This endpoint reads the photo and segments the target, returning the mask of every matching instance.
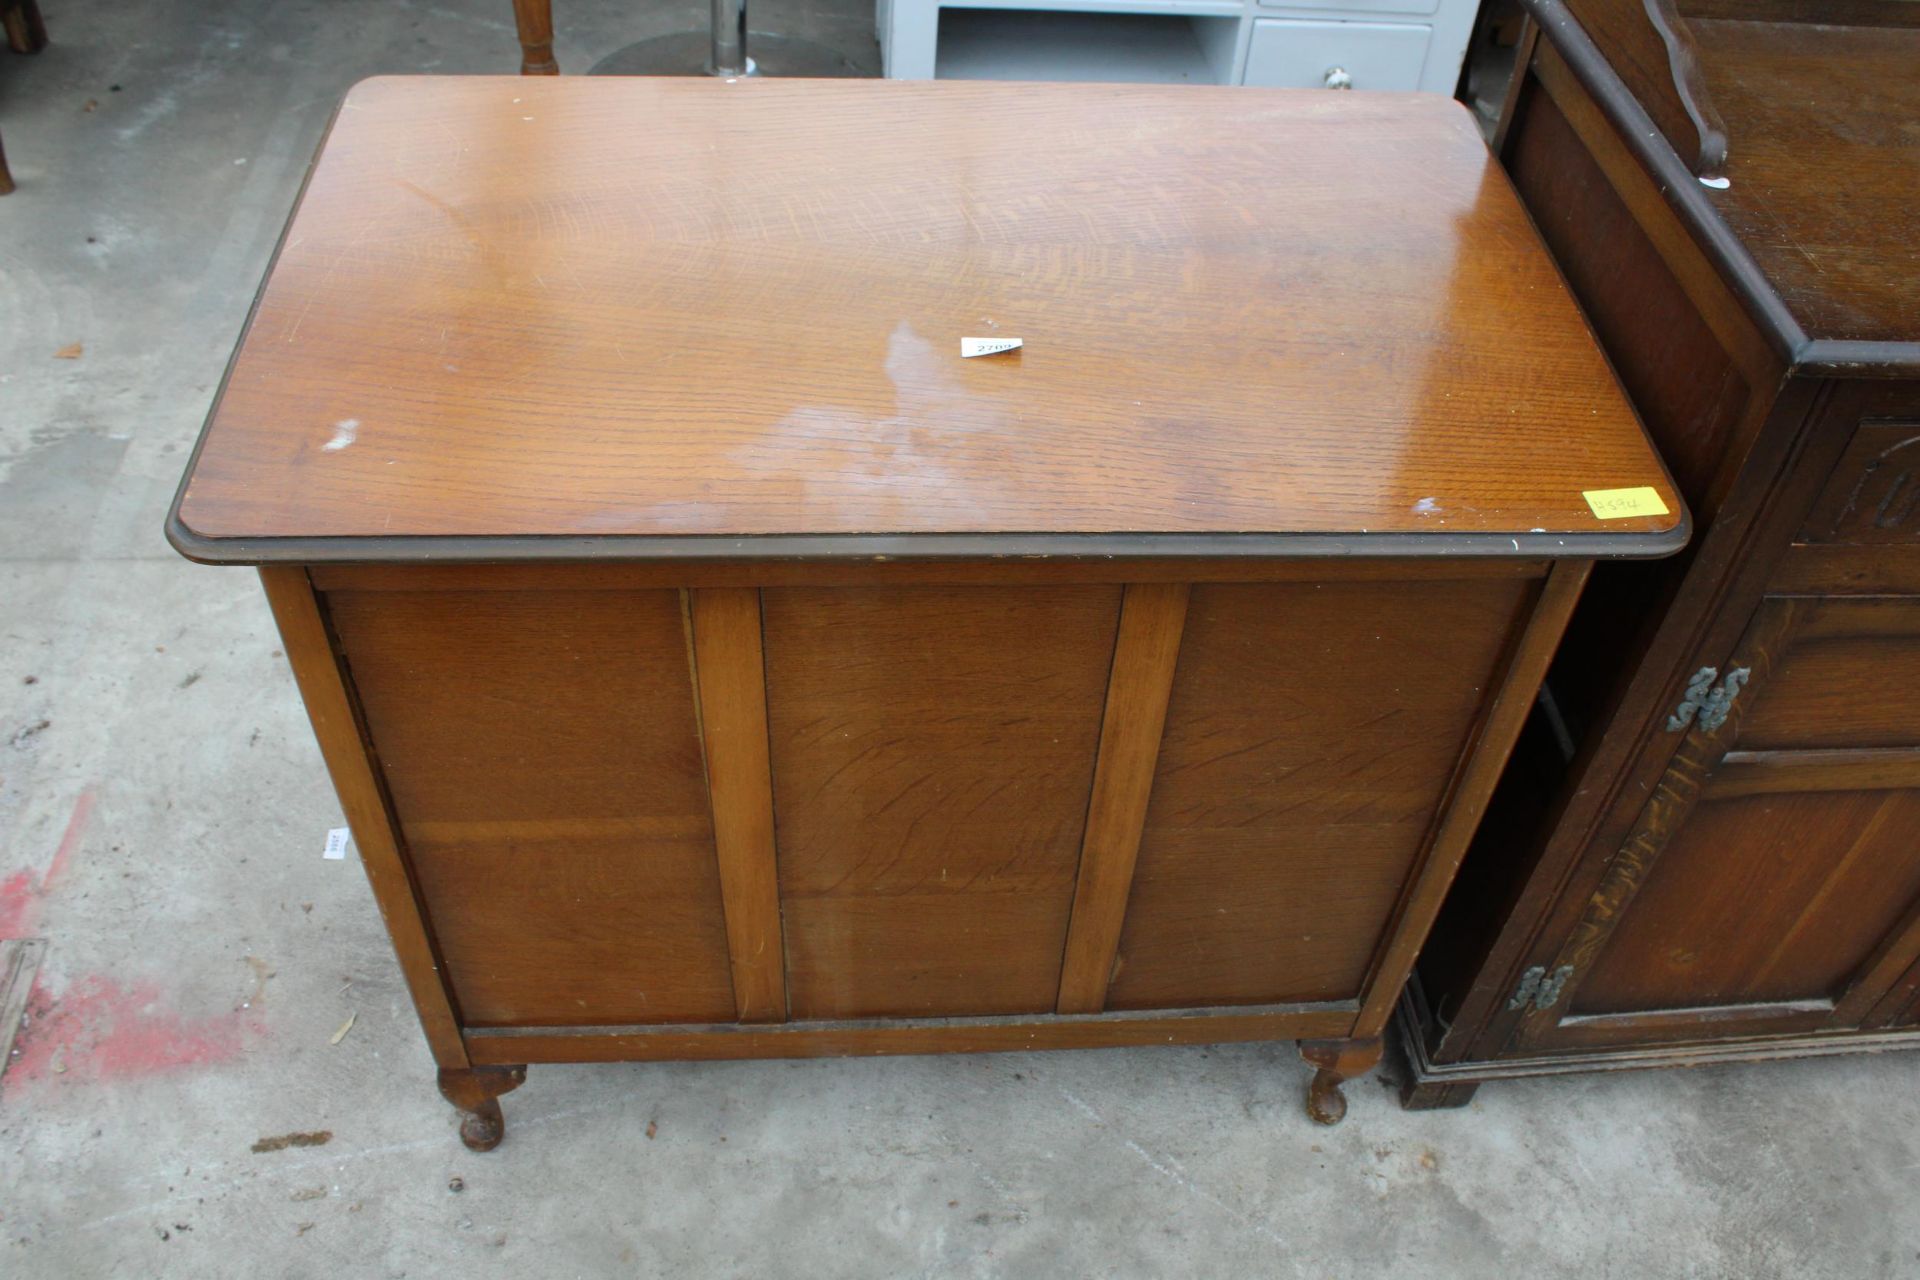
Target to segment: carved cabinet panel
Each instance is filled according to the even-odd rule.
[[[1836,469],[1829,486],[1814,509],[1800,538],[1801,543],[1876,546],[1920,542],[1920,421],[1867,422],[1859,427],[1847,452]]]
[[[1773,597],[1764,602],[1749,631],[1685,725],[1668,729],[1686,735],[1633,830],[1590,899],[1579,923],[1547,972],[1562,975],[1520,1026],[1520,1042],[1532,1049],[1595,1048],[1629,1038],[1636,1043],[1698,1037],[1705,1021],[1727,1032],[1858,1028],[1920,953],[1920,597]]]

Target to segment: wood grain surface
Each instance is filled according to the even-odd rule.
[[[1725,129],[1702,85],[1691,32],[1671,0],[1565,0],[1565,7],[1594,41],[1606,49],[1610,63],[1691,171],[1703,178],[1718,178],[1728,156]]]
[[[1193,589],[1108,1003],[1114,1009],[1357,999],[1482,705],[1496,681],[1503,644],[1536,592],[1525,582],[1209,585]]]
[[[1743,719],[1739,747],[1749,751],[1806,748],[1920,748],[1920,599],[1893,597],[1842,598],[1795,601],[1798,621],[1791,646],[1778,653],[1765,696],[1753,699]]]
[[[1920,789],[1781,792],[1705,801],[1675,837],[1573,997],[1572,1013],[1689,1009],[1752,1002],[1838,997],[1880,943],[1920,904],[1920,856],[1915,856],[1913,832],[1920,827]],[[1729,915],[1742,921],[1740,930],[1714,930]]]
[[[1754,674],[1718,751],[1706,754],[1698,801],[1644,872],[1642,885],[1573,992],[1570,1010],[1583,1015],[1827,998],[1862,1014],[1878,989],[1848,1001],[1853,981],[1920,915],[1920,786],[1920,600],[1872,598],[1772,600],[1763,610],[1739,658]],[[1897,969],[1911,963],[1917,940],[1901,951]],[[1764,663],[1749,660],[1769,634]]]
[[[1842,14],[1836,4],[1817,6],[1834,14],[1818,23],[1692,20],[1706,85],[1725,118],[1732,147],[1726,171],[1732,186],[1708,197],[1748,249],[1810,338],[1906,343],[1909,369],[1920,360],[1920,268],[1913,245],[1919,240],[1920,147],[1914,146],[1914,122],[1920,115],[1920,28],[1910,14],[1917,6],[1902,3]],[[1850,17],[1863,25],[1838,25]]]
[[[1133,584],[1126,589],[1112,664],[1056,1008],[1062,1014],[1095,1013],[1104,1008],[1138,855],[1180,649],[1190,588],[1187,584]]]
[[[763,592],[773,782],[791,1014],[795,1019],[1029,1013],[1054,1009],[1121,599],[1117,586],[771,589]]]
[[[1073,1016],[1055,1015],[815,1021],[773,1025],[634,1026],[585,1029],[536,1027],[474,1029],[467,1033],[466,1048],[475,1063],[594,1062],[874,1056],[1223,1043],[1343,1035],[1356,1017],[1352,1004],[1332,1003],[1225,1009],[1201,1009]]]
[[[686,633],[679,592],[330,592],[326,602],[355,684],[373,745],[465,1026],[523,1023],[576,1024],[703,1020],[738,1017],[714,828],[703,772]]]
[[[784,957],[779,906],[759,592],[749,588],[719,588],[687,592],[703,746],[739,1017],[742,1022],[779,1021],[786,1017]]]
[[[400,835],[378,761],[369,746],[353,688],[332,639],[322,604],[304,570],[276,566],[261,569],[260,578],[315,734],[434,1059],[440,1068],[461,1068],[469,1065],[462,1038],[461,1012],[454,1003],[443,961],[426,916],[421,892]]]
[[[1435,535],[1514,555],[1513,535],[1566,535],[1565,549],[1671,550],[1683,509],[1531,225],[1462,107],[1435,97],[1179,87],[432,77],[363,81],[344,102],[263,292],[180,499],[174,538],[201,559],[262,559],[280,539],[325,539],[307,559],[406,556],[407,540],[692,537],[985,535]],[[1669,515],[1598,521],[1583,489],[1655,486]],[[1017,354],[961,360],[962,336],[1020,337]]]

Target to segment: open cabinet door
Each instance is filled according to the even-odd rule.
[[[1774,597],[1764,602],[1728,665],[1701,671],[1668,728],[1687,737],[1557,956],[1528,970],[1509,1009],[1523,1009],[1511,1046],[1524,1052],[1591,1050],[1617,1044],[1847,1030],[1884,1021],[1891,991],[1920,955],[1920,597]]]

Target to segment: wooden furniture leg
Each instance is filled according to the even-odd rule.
[[[15,53],[28,54],[39,52],[47,43],[47,34],[36,0],[0,0],[0,27],[4,28],[9,48]],[[15,191],[15,184],[5,158],[4,148],[0,145],[0,196]]]
[[[47,43],[47,34],[36,0],[0,0],[0,26],[4,26],[9,47],[13,52],[25,54],[39,52]]]
[[[1347,1103],[1340,1087],[1344,1082],[1369,1072],[1382,1057],[1383,1039],[1376,1037],[1369,1039],[1329,1040],[1308,1040],[1298,1043],[1302,1059],[1318,1069],[1308,1088],[1307,1111],[1312,1120],[1324,1125],[1338,1124],[1346,1115]]]
[[[552,31],[551,0],[514,0],[514,10],[519,42],[523,51],[520,71],[521,75],[557,75],[559,70],[552,51]]]
[[[443,1095],[462,1115],[460,1134],[463,1143],[471,1150],[484,1152],[497,1148],[504,1136],[504,1115],[497,1099],[525,1082],[527,1067],[521,1065],[439,1070],[438,1085]]]
[[[1480,1086],[1479,1082],[1424,1082],[1409,1080],[1401,1089],[1401,1103],[1405,1110],[1437,1110],[1463,1108],[1472,1101]]]

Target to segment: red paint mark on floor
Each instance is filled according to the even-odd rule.
[[[60,842],[41,879],[41,894],[47,893],[65,873],[81,843],[90,820],[94,802],[93,792],[88,788],[78,796]]]
[[[94,795],[90,789],[82,792],[76,801],[62,837],[44,872],[37,875],[28,869],[15,872],[0,883],[0,938],[19,938],[31,935],[38,924],[44,899],[69,867],[84,837],[94,803]]]
[[[39,912],[39,882],[30,871],[19,871],[0,882],[0,938],[20,938],[28,935],[37,921]]]
[[[190,1017],[171,1005],[156,982],[145,981],[123,986],[100,974],[78,978],[55,997],[37,984],[28,1005],[28,1020],[16,1043],[17,1054],[1,1082],[9,1088],[28,1083],[110,1082],[208,1066],[234,1060],[244,1051],[247,1040],[264,1029],[256,1016],[245,1010],[227,1010],[203,1017]]]

